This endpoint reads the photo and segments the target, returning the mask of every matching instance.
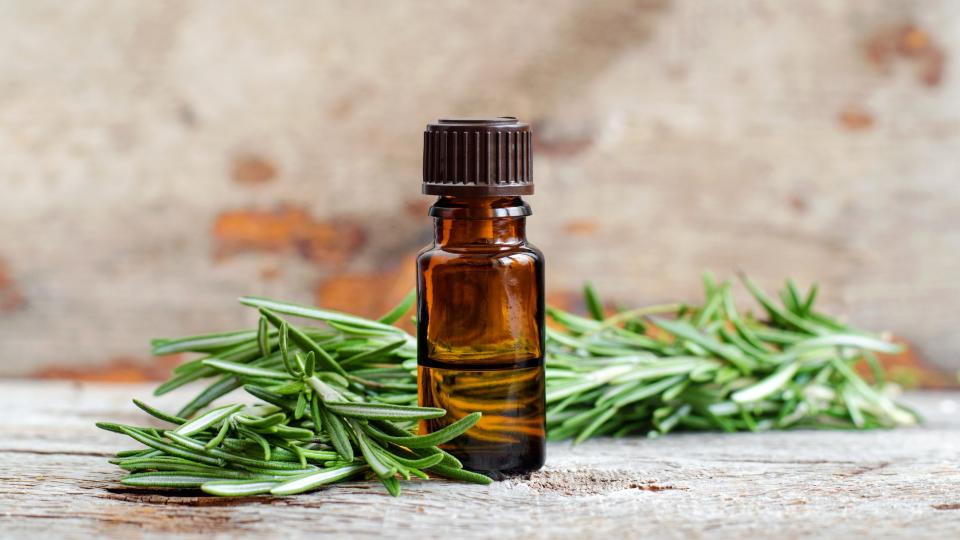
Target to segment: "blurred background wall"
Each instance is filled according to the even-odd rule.
[[[533,123],[537,141],[531,237],[547,254],[549,302],[572,306],[583,280],[592,279],[607,298],[626,304],[700,298],[699,273],[707,268],[728,279],[740,268],[771,289],[791,275],[803,286],[819,281],[825,306],[868,328],[892,331],[913,343],[915,354],[944,371],[960,367],[960,335],[955,330],[960,300],[960,84],[955,67],[960,51],[960,1],[698,1],[694,0],[325,2],[314,1],[128,2],[7,0],[0,10],[0,375],[58,376],[123,380],[163,377],[170,363],[148,358],[148,338],[243,328],[255,319],[233,302],[237,295],[252,293],[378,315],[413,286],[412,256],[430,239],[429,200],[418,193],[423,124],[444,115],[516,115]]]

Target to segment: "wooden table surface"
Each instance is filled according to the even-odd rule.
[[[481,486],[436,480],[405,483],[401,498],[392,498],[376,483],[357,482],[298,497],[221,499],[195,492],[154,492],[120,486],[121,471],[105,461],[116,450],[135,446],[119,436],[93,428],[98,419],[144,424],[146,418],[128,402],[131,397],[149,397],[150,387],[142,385],[103,385],[9,380],[0,382],[0,538],[157,538],[177,535],[211,538],[297,538],[336,535],[352,538],[574,538],[634,538],[855,537],[960,538],[960,393],[912,393],[905,398],[928,419],[922,428],[869,432],[813,431],[754,434],[678,434],[658,439],[637,438],[596,440],[577,446],[551,444],[546,469],[530,477]],[[187,395],[174,394],[151,402],[172,408]]]

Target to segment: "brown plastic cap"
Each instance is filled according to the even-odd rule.
[[[532,174],[532,133],[528,124],[519,122],[515,117],[500,117],[488,119],[442,119],[427,125],[424,136],[423,183],[422,188],[423,194],[458,196],[508,196],[532,194],[534,190]]]

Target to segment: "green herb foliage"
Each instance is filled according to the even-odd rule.
[[[654,437],[677,429],[739,431],[758,431],[791,428],[875,428],[914,424],[918,417],[888,396],[874,353],[897,353],[900,346],[845,325],[815,310],[816,286],[804,294],[789,280],[776,303],[748,278],[742,277],[746,289],[765,310],[764,320],[736,309],[731,283],[718,283],[709,275],[704,277],[705,301],[701,306],[659,306],[603,317],[597,293],[588,287],[592,319],[555,309],[548,310],[556,326],[548,331],[547,392],[549,437],[554,440],[571,438],[578,442],[592,436],[644,433]],[[851,368],[861,359],[873,364],[875,383],[870,385]]]
[[[490,483],[490,478],[462,471],[458,460],[436,447],[464,433],[480,419],[479,412],[462,419],[442,431],[421,437],[410,431],[416,421],[445,415],[442,409],[415,406],[415,381],[403,362],[416,357],[412,337],[397,344],[398,328],[384,334],[383,325],[348,316],[336,317],[348,326],[333,333],[293,327],[271,309],[257,304],[262,315],[257,332],[194,337],[183,340],[155,340],[155,350],[165,354],[196,350],[208,355],[180,367],[172,380],[214,378],[213,382],[177,415],[166,413],[137,400],[136,406],[171,426],[164,428],[130,426],[103,422],[97,426],[129,436],[148,448],[141,451],[120,453],[113,462],[130,473],[121,482],[137,487],[198,488],[213,495],[244,496],[260,494],[293,495],[365,474],[376,477],[393,496],[401,494],[398,479],[427,478],[429,473],[477,483]],[[237,387],[245,390],[261,403],[225,405],[198,412]],[[271,307],[284,311],[286,304],[270,302]],[[352,358],[350,373],[340,366]],[[167,382],[157,390],[163,394],[171,385]],[[219,350],[211,346],[219,341],[224,345]],[[236,354],[249,349],[253,354]],[[378,335],[367,334],[372,327]]]
[[[210,382],[174,415],[135,400],[134,404],[169,427],[141,427],[102,422],[97,426],[131,437],[145,448],[119,452],[112,462],[130,473],[121,482],[137,487],[194,488],[218,496],[293,495],[364,475],[377,478],[392,495],[400,495],[400,479],[427,478],[431,474],[484,485],[490,478],[464,470],[458,460],[438,447],[477,424],[481,413],[474,413],[433,434],[415,435],[416,421],[445,415],[444,410],[416,406],[416,339],[394,324],[408,311],[414,300],[412,293],[379,320],[261,298],[243,297],[240,302],[260,311],[258,329],[153,341],[154,355],[195,352],[203,355],[176,368],[172,378],[158,387],[157,395],[199,380]],[[916,423],[916,415],[890,398],[874,353],[899,352],[899,346],[846,325],[815,310],[816,286],[804,294],[789,280],[776,302],[746,277],[743,284],[766,313],[763,319],[736,309],[731,284],[704,277],[706,298],[701,306],[665,304],[608,314],[594,286],[585,286],[588,318],[553,308],[547,310],[553,324],[547,335],[547,416],[549,439],[579,442],[594,436],[640,434],[655,436],[678,430],[756,431],[791,428],[880,428]],[[256,402],[210,406],[239,388],[247,392]],[[870,384],[851,367],[862,359],[868,362],[875,377]],[[318,321],[326,327],[293,326],[281,314]]]

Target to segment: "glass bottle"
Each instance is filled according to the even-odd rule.
[[[462,461],[465,468],[497,478],[538,470],[545,462],[544,350],[544,262],[542,253],[526,241],[525,222],[531,210],[519,195],[532,193],[530,128],[512,117],[487,120],[442,120],[426,128],[424,158],[424,193],[440,196],[429,212],[435,222],[433,244],[420,253],[417,263],[418,319],[418,384],[420,405],[447,409],[446,417],[422,422],[421,431],[427,433],[443,427],[477,410],[483,414],[476,427],[442,447]]]

